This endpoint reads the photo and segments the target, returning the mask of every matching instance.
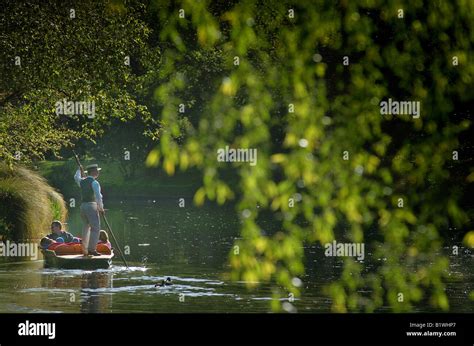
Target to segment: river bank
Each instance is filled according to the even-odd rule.
[[[192,197],[200,185],[202,178],[200,173],[191,169],[185,172],[176,172],[174,176],[169,176],[161,170],[157,169],[150,169],[142,165],[138,165],[133,169],[132,173],[125,171],[119,162],[98,162],[102,170],[99,179],[104,197],[114,199],[148,199],[170,197],[182,198]],[[62,193],[67,202],[70,198],[80,199],[80,192],[78,188],[74,183],[73,176],[77,168],[75,161],[71,160],[61,161],[43,161],[38,164],[38,169],[41,175],[47,179],[48,183]],[[84,161],[83,166],[97,161]]]

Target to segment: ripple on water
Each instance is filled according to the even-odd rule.
[[[205,296],[228,296],[232,297],[236,295],[233,294],[219,293],[213,288],[179,284],[175,284],[168,286],[156,287],[154,285],[130,285],[118,287],[85,288],[81,290],[82,292],[93,293],[129,293],[133,294],[135,293],[151,295],[152,294],[173,294],[182,293],[188,296],[194,297]]]
[[[175,281],[186,282],[190,282],[203,283],[211,285],[222,285],[225,283],[222,281],[214,280],[202,278],[182,277],[169,275],[165,276],[151,276],[146,275],[142,276],[135,276],[131,277],[119,278],[117,279],[124,280],[138,280],[145,281],[160,282],[165,279],[169,277],[171,280]]]
[[[15,304],[7,304],[6,307],[7,311],[12,311],[16,313],[61,313],[64,311],[50,310],[41,309],[26,307],[21,305]]]

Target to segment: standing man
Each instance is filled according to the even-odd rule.
[[[99,168],[97,164],[93,164],[86,167],[87,170],[85,172],[81,164],[75,174],[74,178],[81,190],[81,196],[82,200],[81,207],[81,217],[84,223],[82,235],[82,246],[84,255],[101,256],[95,249],[99,239],[100,225],[100,220],[99,213],[103,213],[104,209],[100,185],[97,180],[101,168]]]

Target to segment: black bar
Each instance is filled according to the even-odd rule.
[[[21,344],[79,345],[102,344],[124,344],[131,345],[154,344],[203,344],[212,345],[235,344],[275,344],[295,345],[299,344],[318,345],[405,345],[409,344],[424,345],[474,345],[474,320],[472,314],[244,314],[56,314],[0,314],[0,345]],[[55,323],[55,339],[50,339],[46,336],[19,336],[19,323]],[[407,336],[407,332],[455,332],[457,336]],[[410,327],[410,323],[418,325]]]

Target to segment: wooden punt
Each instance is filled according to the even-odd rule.
[[[92,256],[85,256],[81,254],[59,255],[56,254],[55,251],[49,250],[42,250],[43,255],[44,259],[45,268],[77,269],[95,270],[96,269],[107,269],[111,266],[114,255],[113,250],[110,255]]]

